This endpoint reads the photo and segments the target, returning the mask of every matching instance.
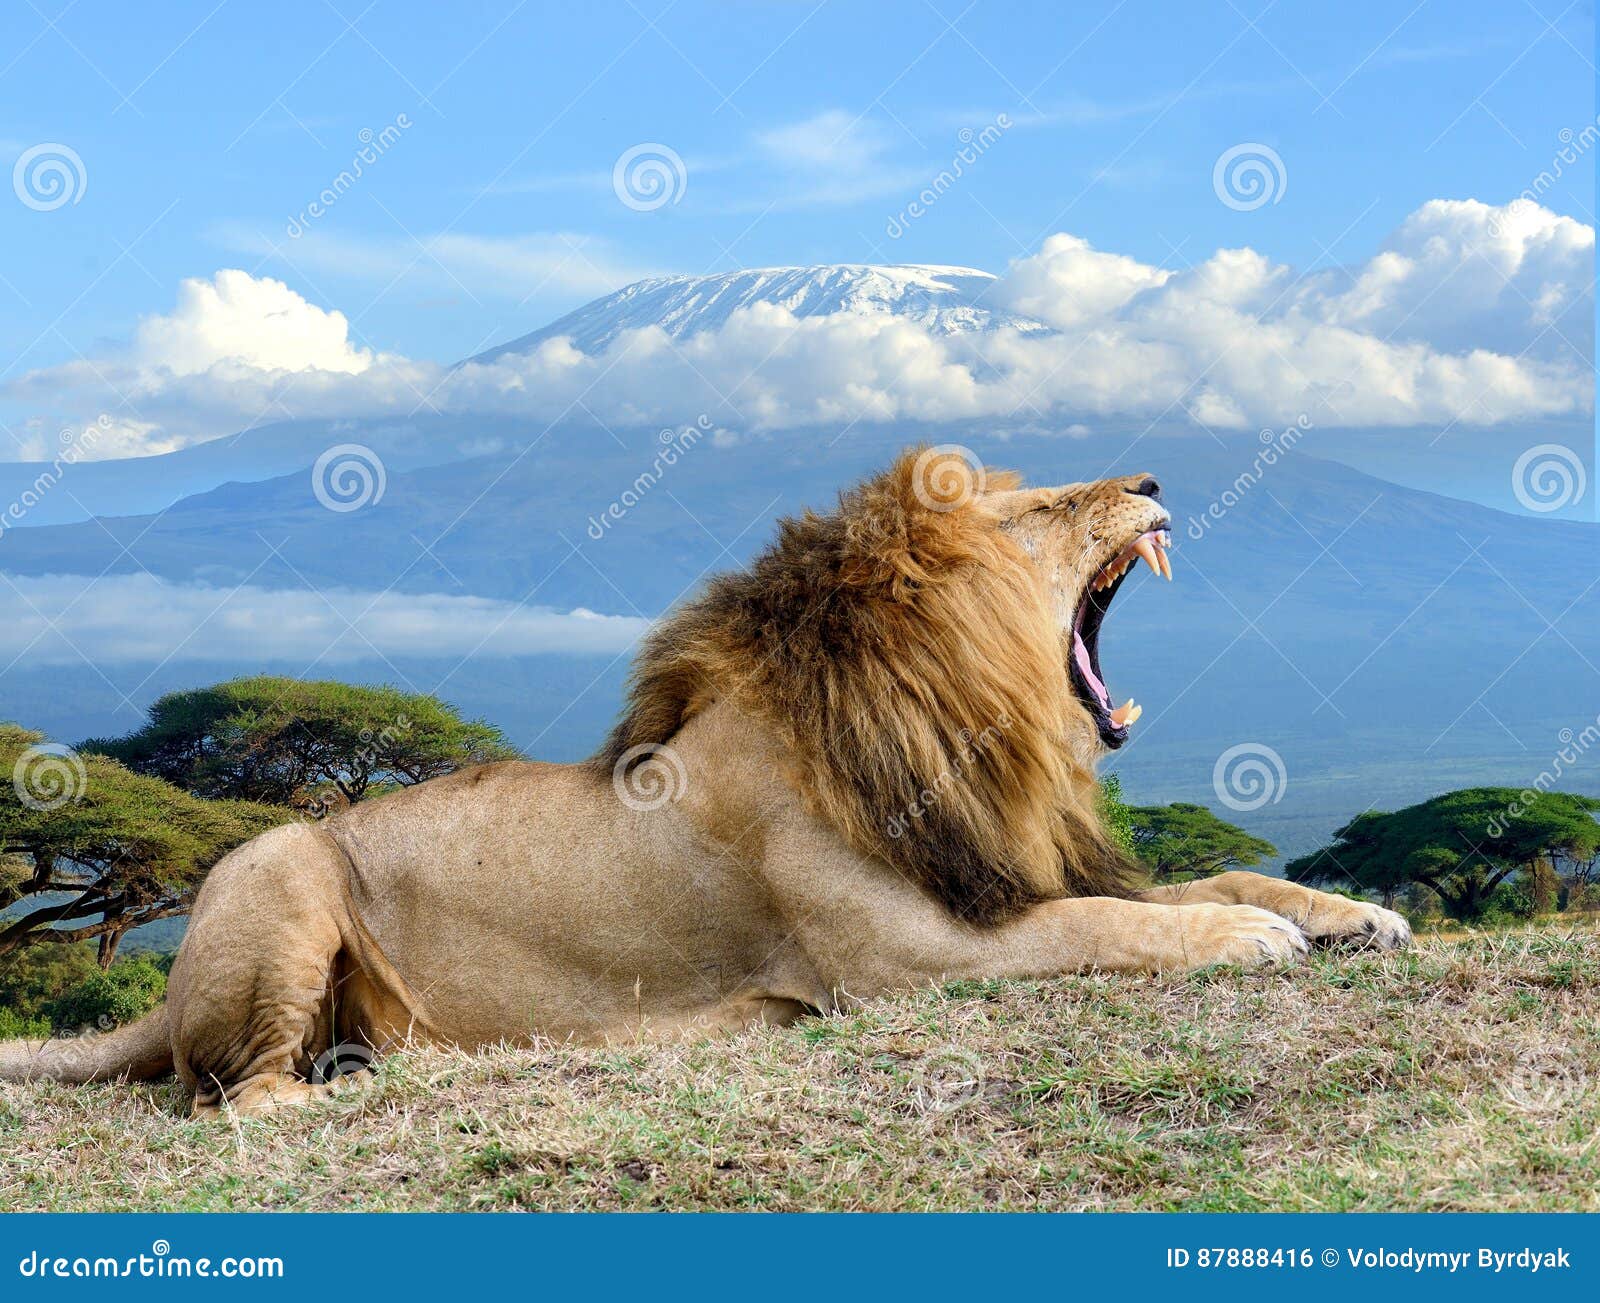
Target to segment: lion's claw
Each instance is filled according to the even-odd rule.
[[[1408,948],[1412,942],[1412,931],[1407,921],[1398,913],[1374,904],[1331,897],[1338,905],[1319,906],[1302,926],[1309,939],[1319,947],[1344,947],[1390,951]]]

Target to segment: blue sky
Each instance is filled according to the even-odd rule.
[[[160,5],[35,0],[6,8],[0,59],[0,145],[8,162],[39,141],[69,145],[87,177],[80,200],[50,212],[0,204],[0,347],[11,374],[91,355],[130,335],[142,315],[170,311],[180,281],[232,266],[279,278],[316,305],[343,310],[359,346],[446,362],[527,330],[641,273],[832,261],[925,261],[1001,270],[1060,230],[1150,264],[1181,269],[1223,247],[1249,245],[1297,267],[1365,260],[1408,213],[1435,197],[1506,202],[1549,166],[1562,135],[1593,123],[1592,10],[1554,0],[1445,4],[1060,4],[697,4],[325,3]],[[647,141],[669,145],[688,169],[681,200],[653,212],[625,208],[612,189],[611,168],[623,151]],[[1218,203],[1210,174],[1219,153],[1243,141],[1271,146],[1288,178],[1280,201],[1246,212]],[[1004,113],[1011,124],[963,181],[895,241],[884,228],[962,143]],[[402,119],[410,124],[350,191],[295,239],[285,229],[352,159],[362,139]],[[1592,225],[1593,161],[1587,158],[1540,197],[1545,207]]]

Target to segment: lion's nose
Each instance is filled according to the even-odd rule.
[[[1161,487],[1158,481],[1152,477],[1147,476],[1135,487],[1127,491],[1159,500],[1161,495]]]

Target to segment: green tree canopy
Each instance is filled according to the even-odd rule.
[[[108,966],[122,935],[135,926],[186,912],[204,874],[226,851],[290,817],[285,810],[253,803],[202,800],[157,778],[134,773],[109,758],[45,743],[41,735],[11,724],[0,724],[0,779],[0,830],[0,957],[35,942],[66,943],[99,937],[101,963]]]
[[[1253,865],[1276,853],[1276,847],[1219,818],[1203,805],[1179,802],[1164,806],[1132,807],[1129,812],[1133,853],[1149,870],[1155,881],[1181,881],[1193,877],[1209,877],[1229,869]]]
[[[1131,855],[1134,850],[1132,836],[1131,811],[1124,798],[1119,777],[1116,773],[1108,773],[1100,782],[1101,815],[1102,820],[1113,842],[1123,850]]]
[[[259,676],[166,695],[149,707],[147,724],[123,738],[90,740],[83,747],[109,755],[140,773],[158,777],[201,796],[259,801],[322,813],[330,806],[356,802],[371,794],[419,782],[471,764],[519,755],[495,726],[461,718],[453,708],[434,697],[393,688]]]
[[[1499,883],[1518,870],[1529,870],[1552,856],[1588,858],[1600,847],[1599,800],[1569,793],[1524,791],[1506,788],[1475,788],[1448,793],[1392,813],[1368,811],[1338,830],[1332,845],[1288,863],[1285,874],[1293,881],[1356,886],[1392,894],[1398,887],[1417,882],[1434,891],[1456,918],[1470,921],[1481,917]]]

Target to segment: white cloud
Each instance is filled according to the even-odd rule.
[[[644,619],[597,614],[580,608],[569,613],[476,597],[330,590],[319,593],[255,588],[228,589],[166,582],[141,574],[96,579],[76,576],[10,577],[0,587],[0,664],[25,655],[31,664],[160,662],[166,660],[216,660],[255,663],[282,661],[341,663],[379,658],[496,657],[544,653],[613,654],[627,649],[649,626]]]
[[[804,120],[757,133],[756,140],[762,151],[773,161],[793,168],[810,170],[837,169],[858,172],[876,165],[888,147],[886,132],[871,120],[836,109],[822,112]]]
[[[279,280],[255,277],[241,270],[224,269],[211,280],[187,279],[180,284],[177,306],[172,313],[144,318],[135,332],[130,358],[138,365],[185,377],[204,372],[219,363],[235,363],[263,371],[326,371],[356,375],[371,366],[374,355],[349,343],[349,323],[341,312],[319,309]]]
[[[1008,272],[999,299],[1012,310],[1059,328],[1071,328],[1103,317],[1123,307],[1137,293],[1166,284],[1173,273],[1139,263],[1136,259],[1095,250],[1084,240],[1066,233],[1048,237],[1038,255],[1014,262]]]
[[[756,133],[751,164],[771,173],[760,198],[729,203],[723,211],[771,211],[781,209],[853,204],[904,192],[927,181],[922,172],[890,161],[893,138],[881,124],[869,118],[835,109],[824,111],[806,119]],[[746,181],[751,167],[741,169]]]
[[[257,258],[279,259],[289,269],[385,287],[403,278],[409,286],[521,304],[538,295],[600,295],[660,270],[625,259],[607,241],[574,232],[550,232],[505,236],[445,233],[409,238],[354,239],[312,227],[296,239],[268,238],[234,223],[216,228],[214,235],[225,248]]]
[[[1412,213],[1386,244],[1385,249],[1336,289],[1324,279],[1315,284],[1322,319],[1365,332],[1425,342],[1444,350],[1486,349],[1551,358],[1588,353],[1593,311],[1594,229],[1525,200],[1499,208],[1474,201],[1434,200]]]
[[[265,417],[368,417],[427,408],[557,418],[578,403],[608,423],[659,424],[699,411],[734,431],[895,420],[1079,421],[1091,417],[1190,418],[1211,427],[1279,427],[1305,413],[1327,426],[1481,425],[1586,414],[1592,409],[1592,229],[1526,202],[1499,208],[1469,201],[1435,201],[1416,210],[1372,260],[1353,268],[1302,274],[1250,248],[1221,250],[1193,268],[1170,272],[1062,233],[1011,266],[989,292],[987,302],[1050,328],[935,335],[904,317],[844,313],[800,318],[777,304],[758,303],[734,312],[719,326],[677,341],[655,326],[622,332],[597,356],[555,337],[528,354],[458,368],[365,352],[349,342],[342,317],[311,306],[280,284],[231,273],[187,285],[174,314],[145,323],[127,354],[28,374],[7,395],[126,415],[132,435],[117,452],[219,433]],[[835,121],[783,143],[798,158],[815,158]]]
[[[451,378],[445,401],[462,409],[520,407],[533,395],[554,406],[577,399],[607,420],[644,423],[684,410],[705,410],[725,425],[763,428],[870,420],[948,420],[1127,415],[1182,418],[1229,428],[1279,426],[1305,413],[1325,425],[1483,424],[1586,413],[1592,405],[1592,375],[1587,362],[1592,231],[1542,210],[1430,203],[1411,217],[1383,252],[1354,272],[1304,276],[1250,248],[1227,250],[1176,274],[1060,234],[1010,268],[988,295],[989,303],[1047,323],[1053,331],[932,335],[902,318],[856,315],[797,318],[778,305],[757,304],[732,314],[723,326],[676,342],[654,328],[624,332],[599,356],[587,356],[554,339],[532,354],[463,369]],[[1547,348],[1552,310],[1578,348]],[[1443,295],[1447,310],[1425,310]]]

